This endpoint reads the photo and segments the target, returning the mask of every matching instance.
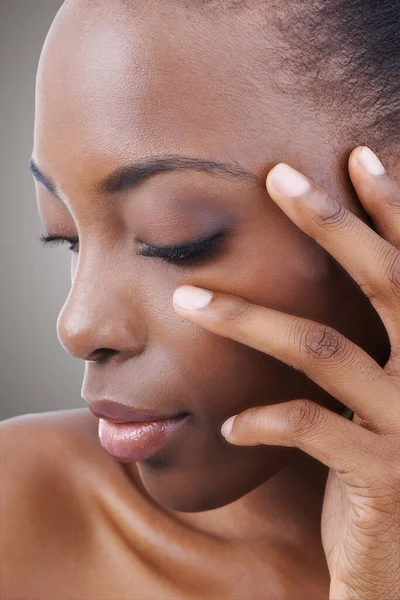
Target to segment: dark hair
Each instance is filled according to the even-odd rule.
[[[273,30],[273,38],[265,42],[266,46],[262,67],[272,75],[269,82],[283,93],[297,93],[332,116],[332,127],[346,129],[351,140],[357,139],[359,144],[372,143],[377,151],[382,151],[393,143],[399,143],[400,125],[400,0],[175,0],[186,8],[223,18],[229,14],[252,10],[257,13],[256,26],[257,34],[263,35],[263,27],[266,17]]]
[[[297,15],[286,27],[281,19],[278,23],[278,31],[291,42],[287,50],[293,62],[289,68],[297,70],[297,85],[301,78],[305,82],[304,92],[321,106],[334,104],[338,110],[334,111],[336,123],[340,124],[342,114],[346,124],[350,124],[353,136],[360,137],[368,126],[368,138],[376,137],[376,144],[386,145],[391,142],[399,143],[400,121],[400,0],[312,0],[298,4]],[[354,110],[354,114],[348,115],[349,110]]]

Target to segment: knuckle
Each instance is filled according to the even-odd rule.
[[[224,320],[230,323],[238,324],[243,324],[249,320],[253,314],[256,307],[253,303],[249,302],[243,298],[239,297],[231,298],[226,302],[224,302],[222,313]]]
[[[235,422],[236,428],[239,427],[239,432],[245,434],[250,431],[253,442],[257,442],[261,443],[261,440],[258,440],[258,433],[262,430],[263,426],[263,416],[259,408],[250,408],[240,414],[240,418]]]
[[[359,283],[361,291],[367,296],[370,301],[374,301],[376,305],[381,305],[386,304],[394,296],[397,300],[400,299],[400,252],[392,246],[384,245],[377,250],[373,248],[376,275],[370,277],[364,281]]]
[[[346,347],[343,336],[333,328],[322,324],[313,324],[305,329],[302,335],[301,345],[307,354],[313,358],[324,359],[331,359],[333,356],[344,353]]]
[[[337,228],[335,227],[345,228],[351,224],[352,220],[352,215],[338,200],[334,201],[330,199],[328,194],[324,190],[324,197],[326,201],[327,207],[330,207],[326,211],[321,217],[324,225],[327,226]]]
[[[245,411],[241,416],[241,428],[248,429],[255,429],[258,424],[260,419],[260,415],[259,410],[253,409],[255,408],[250,408]]]
[[[316,424],[321,422],[323,415],[323,408],[315,402],[310,400],[302,399],[291,403],[291,405],[288,409],[286,417],[288,430],[292,438],[305,435],[311,430],[314,429]]]

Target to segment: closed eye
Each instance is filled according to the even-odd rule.
[[[143,256],[161,258],[169,262],[179,263],[183,263],[187,266],[192,266],[201,262],[212,252],[214,253],[219,247],[219,242],[225,231],[219,231],[211,237],[188,243],[177,247],[171,246],[156,247],[145,244],[143,248],[138,253]]]
[[[69,251],[70,250],[74,252],[79,240],[77,236],[71,237],[67,236],[47,235],[41,234],[38,238],[41,243],[46,247],[65,243],[66,242],[70,243]]]
[[[210,237],[178,246],[151,246],[147,244],[143,244],[138,254],[145,257],[161,258],[166,261],[187,266],[193,266],[203,262],[205,258],[217,251],[221,237],[227,232],[225,231],[219,231]],[[41,234],[38,240],[45,246],[61,244],[66,242],[70,243],[69,250],[75,251],[79,241],[78,237],[74,236],[73,237]]]

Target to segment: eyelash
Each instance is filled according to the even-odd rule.
[[[220,239],[226,231],[220,231],[210,237],[175,247],[171,246],[155,247],[144,244],[144,249],[140,250],[138,254],[145,257],[161,258],[167,262],[171,262],[177,264],[183,264],[186,266],[192,266],[198,264],[210,253],[216,251]],[[71,244],[68,250],[74,251],[75,248],[79,241],[77,236],[72,237],[40,234],[39,241],[45,246],[61,244],[67,242]]]

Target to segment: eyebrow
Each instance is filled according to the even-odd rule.
[[[235,161],[228,163],[188,156],[166,154],[162,155],[150,156],[131,164],[117,168],[97,185],[95,191],[102,194],[113,194],[120,191],[132,189],[140,183],[158,174],[174,171],[184,171],[188,170],[201,171],[236,180],[251,182],[260,186],[260,181],[256,174],[246,169]],[[39,168],[31,156],[29,163],[29,168],[36,180],[40,182],[55,196],[63,202],[61,195],[54,184]]]

